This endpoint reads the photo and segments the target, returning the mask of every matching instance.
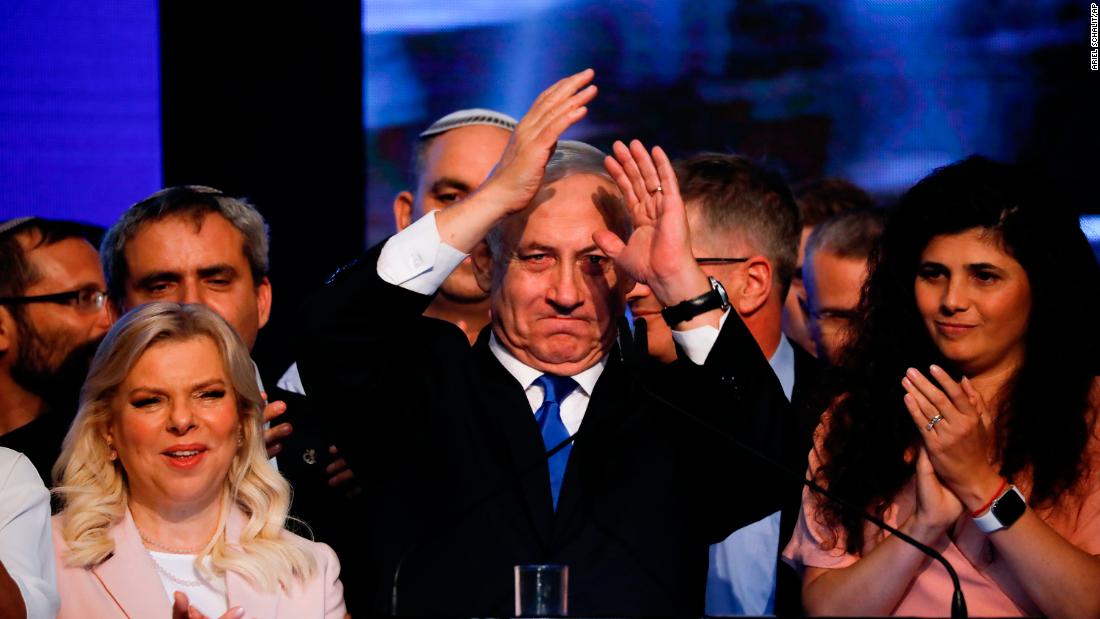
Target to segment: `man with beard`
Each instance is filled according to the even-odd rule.
[[[89,240],[91,228],[77,223],[36,218],[21,218],[0,224],[0,445],[26,454],[48,487],[52,468],[76,408],[77,397],[96,346],[109,329],[112,318],[105,302],[105,282],[96,250]]]

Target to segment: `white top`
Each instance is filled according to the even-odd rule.
[[[179,590],[187,596],[189,604],[209,618],[221,617],[228,609],[225,581],[224,577],[211,581],[206,579],[195,567],[196,554],[181,554],[167,553],[150,550],[149,552],[157,568],[157,574],[165,588],[170,604],[174,604],[174,593]],[[210,567],[210,556],[204,559],[204,566]]]
[[[435,222],[435,211],[431,211],[408,227],[389,239],[382,248],[377,264],[378,275],[386,282],[426,295],[434,294],[450,274],[468,256],[441,241]],[[606,364],[606,355],[593,366],[573,376],[579,385],[560,404],[562,422],[572,436],[579,428],[595,385]],[[533,413],[542,405],[543,388],[533,383],[543,372],[525,365],[504,348],[493,335],[490,340],[490,350],[502,365],[524,388]],[[720,328],[729,314],[728,310],[722,316],[719,328],[706,326],[686,331],[673,330],[672,335],[694,364],[702,365],[717,340]]]
[[[26,606],[28,619],[53,619],[59,611],[60,601],[58,596],[54,554],[51,535],[49,494],[35,468],[23,454],[0,446],[0,560],[18,588]]]
[[[754,616],[773,615],[775,611],[775,588],[781,517],[780,511],[735,531],[723,541],[709,548],[710,563],[707,582],[705,610],[707,616],[749,615]],[[795,381],[793,348],[785,336],[781,336],[779,346],[768,361],[780,382],[786,398],[791,401]]]

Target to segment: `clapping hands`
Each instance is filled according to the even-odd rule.
[[[914,422],[921,431],[924,452],[938,480],[968,509],[975,510],[982,506],[1001,484],[1003,480],[993,462],[995,447],[989,411],[983,398],[966,377],[957,383],[940,366],[932,365],[929,370],[935,383],[915,368],[910,368],[902,380],[902,385],[906,392],[903,401]]]

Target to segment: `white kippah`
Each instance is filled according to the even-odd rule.
[[[473,108],[453,112],[444,116],[436,121],[424,131],[419,134],[419,139],[431,137],[457,128],[478,125],[485,125],[498,127],[513,132],[518,122],[510,116],[496,111],[480,108]]]
[[[0,234],[3,234],[24,224],[37,218],[30,216],[26,216],[24,217],[19,217],[7,220],[1,223],[0,224]]]

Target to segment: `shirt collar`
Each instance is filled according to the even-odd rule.
[[[770,365],[780,382],[785,395],[789,402],[792,398],[793,390],[795,379],[795,372],[794,368],[795,362],[793,348],[785,335],[782,334],[778,347],[769,360]]]
[[[535,380],[545,373],[530,367],[520,361],[500,344],[494,333],[490,333],[489,349],[494,356],[509,373],[518,381],[525,391],[531,387]],[[608,357],[606,353],[596,364],[572,376],[586,396],[591,397],[598,379],[606,366]]]
[[[265,391],[263,381],[257,364],[252,360],[255,376],[257,383],[257,385],[261,393]]]

